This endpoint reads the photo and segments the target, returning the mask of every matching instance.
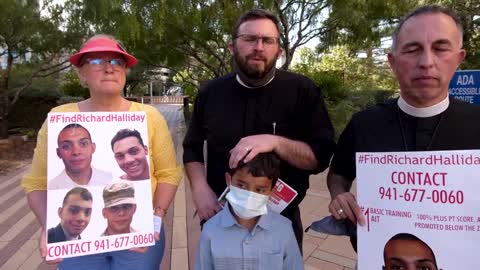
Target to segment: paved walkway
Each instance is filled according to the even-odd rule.
[[[25,166],[6,176],[0,176],[0,270],[30,270],[35,269],[46,270],[55,268],[42,262],[37,249],[37,241],[40,229],[33,214],[29,209],[23,192],[19,186],[21,177],[30,167]],[[178,189],[176,197],[164,220],[164,224],[167,234],[167,245],[165,255],[162,262],[161,270],[187,270],[193,268],[197,243],[200,231],[198,218],[193,218],[194,208],[188,183],[188,179],[184,178]],[[310,230],[305,236],[303,245],[305,265],[306,270],[340,270],[353,269],[356,260],[356,256],[347,238],[316,233]],[[328,214],[327,206],[329,199],[325,178],[326,173],[310,177],[310,188],[305,199],[300,206],[304,226],[306,227],[313,221]],[[181,144],[185,131],[185,125],[181,106],[175,105],[158,105],[157,107],[167,119],[176,148],[178,161],[181,162],[182,150]]]
[[[28,207],[26,198],[23,191],[20,186],[20,180],[22,175],[28,170],[30,166],[25,166],[8,175],[0,177],[0,269],[11,270],[19,269],[23,270],[40,269],[44,270],[55,268],[42,263],[38,250],[38,237],[40,233],[40,227],[34,215]]]

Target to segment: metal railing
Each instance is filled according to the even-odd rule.
[[[185,96],[144,96],[140,97],[128,97],[129,100],[133,100],[141,103],[150,104],[184,104],[184,99],[187,97]]]

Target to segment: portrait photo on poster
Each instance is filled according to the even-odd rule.
[[[91,112],[87,113],[64,113],[48,114],[48,160],[47,173],[48,177],[47,218],[48,258],[79,256],[154,244],[153,235],[152,190],[150,178],[150,171],[148,151],[148,134],[146,122],[146,114],[142,112]]]
[[[384,247],[383,253],[384,261],[383,270],[410,269],[418,269],[439,270],[433,250],[429,245],[413,234],[407,233],[398,233],[387,241]]]

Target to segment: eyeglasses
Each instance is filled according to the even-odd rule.
[[[120,210],[127,211],[133,208],[133,204],[122,204],[113,206],[107,208],[108,210],[114,213],[118,213]]]
[[[126,66],[126,61],[123,59],[112,59],[108,60],[99,58],[94,58],[96,59],[86,59],[85,62],[89,64],[94,70],[101,70],[107,67],[107,62],[111,65],[114,70],[121,70],[125,68]]]
[[[237,38],[248,44],[253,46],[253,45],[257,44],[258,40],[261,40],[264,46],[268,46],[272,47],[278,44],[279,43],[279,39],[278,37],[260,36],[248,34],[240,34],[242,35],[238,35]]]

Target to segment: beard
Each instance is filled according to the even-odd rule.
[[[255,52],[244,57],[241,57],[235,47],[233,57],[238,67],[245,76],[251,79],[261,79],[273,69],[271,68],[275,68],[276,58],[269,60],[263,55]],[[263,65],[256,64],[254,65],[248,63],[250,59],[255,59],[253,58],[263,61]]]

